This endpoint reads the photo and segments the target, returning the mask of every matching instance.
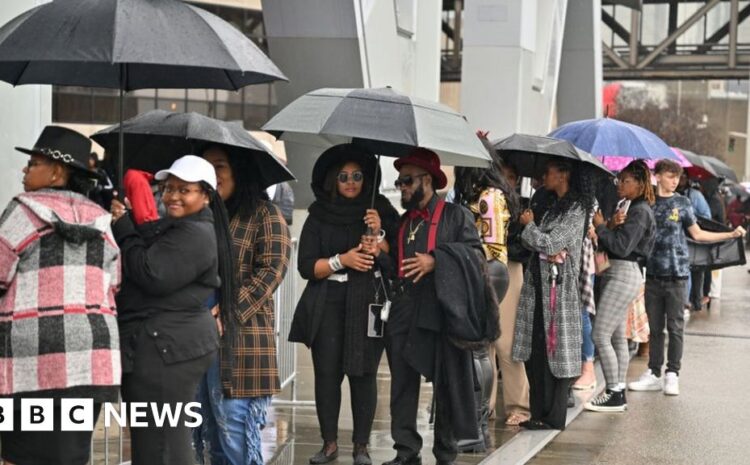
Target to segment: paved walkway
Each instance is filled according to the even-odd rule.
[[[747,399],[750,374],[750,276],[743,267],[723,271],[723,288],[720,300],[714,300],[710,311],[694,313],[686,329],[685,346],[680,381],[681,396],[673,397],[651,392],[628,392],[629,409],[625,414],[584,412],[529,463],[534,465],[595,464],[619,465],[658,464],[670,465],[713,464],[717,465],[750,463],[746,452],[750,435],[750,404]],[[631,365],[628,378],[633,381],[646,369],[646,358],[636,358]]]

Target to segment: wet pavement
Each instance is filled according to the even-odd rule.
[[[723,271],[723,286],[721,298],[713,301],[710,310],[694,313],[686,329],[685,343],[680,380],[680,395],[676,397],[665,396],[660,392],[628,392],[628,410],[625,414],[584,412],[529,463],[534,465],[563,464],[652,465],[745,464],[750,463],[747,453],[750,434],[750,405],[746,397],[750,381],[750,276],[743,266]],[[627,377],[629,381],[636,380],[646,368],[647,358],[634,358]]]

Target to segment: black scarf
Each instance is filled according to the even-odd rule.
[[[351,376],[361,376],[366,373],[365,368],[370,366],[379,352],[377,348],[380,341],[367,337],[368,305],[374,302],[376,279],[373,271],[363,272],[347,269],[348,278],[344,327],[343,366],[344,373]],[[346,241],[348,250],[360,244],[361,236],[367,231],[363,219],[371,201],[371,196],[364,192],[354,199],[337,198],[332,200],[329,194],[318,187],[312,186],[317,199],[309,208],[309,214],[323,223],[342,226],[336,233],[347,234]],[[389,235],[397,226],[398,216],[388,199],[378,193],[375,202],[375,208],[381,217],[382,227]]]

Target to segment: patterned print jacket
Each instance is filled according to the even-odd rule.
[[[120,355],[114,295],[120,282],[120,265],[119,250],[110,231],[110,215],[93,202],[76,193],[56,190],[43,190],[19,195],[12,200],[0,219],[0,396],[52,390],[64,395],[64,391],[86,387],[93,391],[109,391],[120,384]]]
[[[280,384],[277,363],[274,305],[273,294],[284,278],[291,254],[291,242],[289,230],[278,207],[267,201],[260,201],[253,217],[248,219],[235,215],[230,222],[234,254],[237,258],[236,269],[239,273],[237,314],[240,324],[233,341],[228,341],[226,335],[221,340],[221,359],[222,379],[232,379],[231,383],[225,383],[223,387],[226,395],[233,398],[256,397],[277,394],[280,390]]]

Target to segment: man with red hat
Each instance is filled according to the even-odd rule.
[[[455,334],[451,327],[468,325],[454,323],[464,320],[467,306],[446,305],[440,291],[454,287],[459,293],[447,296],[448,302],[459,294],[473,293],[465,288],[459,268],[475,270],[474,278],[481,282],[482,246],[471,214],[461,206],[447,203],[437,197],[436,190],[446,186],[447,180],[437,155],[429,150],[417,148],[407,156],[396,160],[394,164],[400,175],[394,184],[401,190],[401,203],[405,210],[398,236],[392,242],[390,254],[378,254],[377,260],[383,270],[389,271],[394,281],[391,295],[392,305],[386,324],[385,340],[391,375],[391,430],[397,457],[383,465],[421,465],[422,439],[417,430],[417,416],[421,376],[433,383],[435,402],[435,428],[433,452],[439,465],[453,463],[457,454],[457,439],[473,439],[477,436],[471,351],[458,345],[455,340],[478,339]],[[447,286],[440,272],[458,274]],[[482,287],[479,300],[485,298]]]

